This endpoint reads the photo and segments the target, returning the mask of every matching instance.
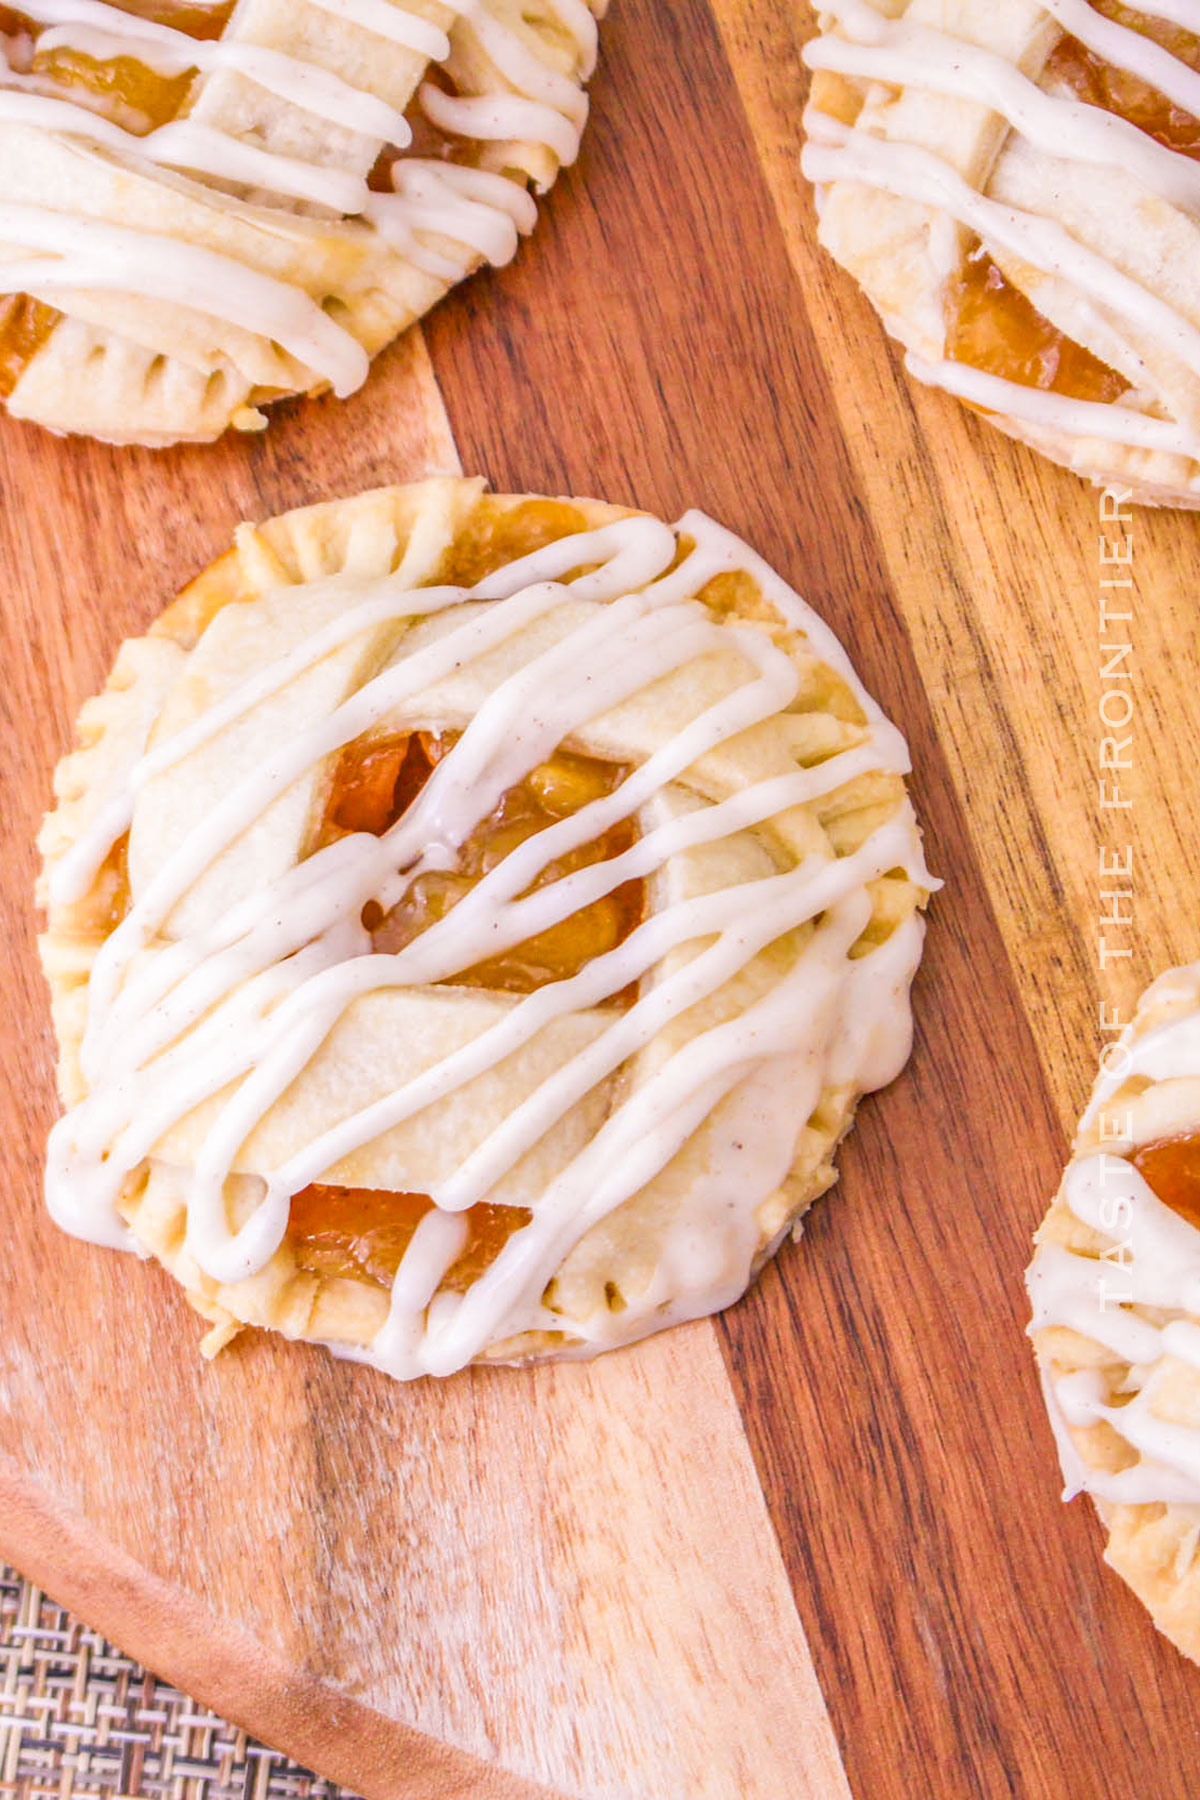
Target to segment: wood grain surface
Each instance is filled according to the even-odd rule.
[[[797,171],[806,11],[787,0],[616,0],[584,151],[516,265],[471,283],[386,356],[354,399],[286,405],[265,437],[155,454],[58,441],[6,420],[0,430],[5,979],[0,1374],[0,1550],[126,1648],[257,1733],[367,1795],[429,1800],[1000,1800],[1186,1800],[1196,1791],[1200,1674],[1178,1658],[1100,1561],[1100,1530],[1081,1502],[1066,1510],[1025,1340],[1021,1270],[1101,1045],[1098,1004],[1121,1008],[1158,968],[1200,955],[1200,803],[1190,773],[1200,722],[1195,517],[1136,513],[1130,593],[1134,759],[1122,810],[1101,808],[1101,498],[904,377],[869,308],[814,244],[810,200]],[[698,504],[752,540],[830,620],[913,747],[918,800],[945,890],[935,903],[910,1071],[862,1111],[837,1188],[751,1296],[728,1314],[586,1365],[484,1372],[408,1387],[261,1337],[201,1366],[194,1318],[158,1271],[60,1237],[40,1210],[41,1145],[53,1114],[52,1051],[33,946],[33,835],[75,712],[116,652],[247,517],[460,463],[507,488],[599,494],[671,515]],[[1099,852],[1133,850],[1132,925],[1101,925]]]

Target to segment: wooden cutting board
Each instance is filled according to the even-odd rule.
[[[800,44],[812,25],[788,0],[617,0],[584,154],[515,267],[477,279],[379,363],[354,400],[284,406],[265,437],[163,453],[121,452],[0,425],[5,948],[0,1552],[158,1671],[268,1740],[368,1795],[461,1800],[909,1800],[1180,1800],[1196,1791],[1200,1682],[1100,1562],[1100,1530],[1082,1502],[1066,1510],[1028,1353],[1020,1272],[1095,1064],[1099,1000],[1121,1007],[1158,967],[1199,955],[1200,801],[1191,774],[1200,725],[1195,518],[1139,512],[1133,525],[1134,769],[1125,811],[1100,811],[1099,497],[905,378],[866,304],[814,247],[809,196],[799,178]],[[587,1366],[473,1373],[408,1387],[265,1338],[200,1364],[195,1319],[158,1271],[59,1237],[40,1211],[40,1149],[54,1109],[45,1003],[32,945],[33,834],[78,704],[184,580],[225,547],[237,520],[458,463],[505,488],[592,493],[673,515],[696,503],[751,539],[836,626],[873,691],[910,734],[932,863],[944,876],[918,991],[918,1046],[908,1074],[864,1109],[836,1190],[740,1307]],[[1099,851],[1133,846],[1133,926],[1101,927]]]

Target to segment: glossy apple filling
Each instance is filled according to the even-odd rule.
[[[1105,61],[1074,37],[1066,36],[1058,43],[1047,64],[1046,85],[1065,85],[1077,99],[1122,117],[1166,147],[1193,157],[1200,157],[1200,121],[1168,99],[1143,80]],[[1200,36],[1165,21],[1145,16],[1107,0],[1096,0],[1095,10],[1161,45],[1179,60],[1194,69],[1200,69]]]
[[[314,1183],[293,1197],[287,1238],[298,1267],[326,1278],[358,1279],[388,1290],[418,1225],[434,1205],[428,1196]],[[469,1234],[464,1247],[441,1281],[442,1290],[464,1291],[490,1266],[512,1234],[530,1221],[527,1209],[480,1202],[463,1213]]]
[[[1129,1159],[1161,1202],[1190,1224],[1200,1228],[1200,1130],[1161,1139],[1138,1148]]]
[[[1010,283],[981,245],[968,256],[950,299],[951,322],[947,353],[951,359],[1019,384],[1079,400],[1111,403],[1130,386],[1124,377],[1051,324],[1021,291]]]
[[[396,952],[447,913],[481,877],[530,836],[613,790],[627,771],[623,767],[561,750],[508,791],[464,845],[454,871],[421,876],[391,913],[369,908],[366,918],[377,950]],[[434,1203],[425,1195],[314,1184],[293,1198],[288,1237],[299,1266],[323,1275],[359,1278],[388,1288],[417,1226]],[[352,830],[382,834],[406,811],[454,740],[452,734],[417,731],[351,746],[339,759],[325,812],[324,842]],[[452,984],[523,994],[576,973],[594,957],[617,946],[644,916],[644,883],[632,881],[533,938],[452,977]],[[470,1236],[443,1281],[443,1288],[465,1290],[489,1265],[512,1234],[530,1220],[527,1209],[478,1203],[464,1215]],[[456,546],[463,573],[479,580],[493,554],[505,561],[563,533],[558,503],[546,503],[548,517],[501,515],[477,544]],[[635,825],[624,822],[548,866],[537,886],[626,850],[636,839]]]
[[[371,904],[363,916],[377,950],[394,954],[450,911],[477,882],[529,837],[613,791],[626,774],[624,767],[561,750],[508,791],[462,847],[455,869],[420,875],[391,912]],[[575,975],[594,958],[616,948],[642,919],[645,904],[644,883],[632,880],[526,941],[454,975],[451,983],[522,994]],[[404,813],[453,742],[453,734],[419,731],[353,745],[339,759],[326,809],[324,840],[353,830],[382,834]],[[548,865],[534,885],[539,888],[574,871],[621,854],[636,841],[636,825],[627,819]]]

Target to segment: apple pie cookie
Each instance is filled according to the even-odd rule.
[[[400,1377],[448,1373],[474,1360],[588,1354],[730,1304],[834,1174],[832,1156],[861,1094],[894,1078],[910,1050],[909,986],[920,955],[929,878],[904,780],[908,754],[824,624],[743,543],[697,512],[675,525],[594,501],[488,496],[479,480],[440,478],[302,510],[239,532],[236,547],[184,591],[147,637],[125,643],[105,691],[81,712],[81,748],[62,763],[44,832],[45,966],[53,993],[65,1114],[51,1136],[46,1189],[52,1217],[73,1234],[158,1256],[213,1325],[212,1349],[245,1323],[332,1345]]]
[[[1200,16],[1191,0],[1044,0],[834,0],[823,8],[823,32],[804,52],[813,73],[802,167],[817,187],[821,242],[859,282],[904,350],[911,374],[957,395],[1009,433],[1097,482],[1120,483],[1147,502],[1200,507]]]
[[[135,0],[27,0],[0,8],[0,393],[12,414],[61,431],[150,445],[215,438],[230,425],[252,430],[266,423],[260,405],[285,395],[329,389],[346,396],[364,381],[370,358],[480,263],[505,264],[536,219],[534,199],[578,153],[602,0]]]
[[[1059,1194],[1040,1230],[1029,1279],[1037,1357],[1070,1497],[1083,1490],[1091,1495],[1109,1532],[1105,1559],[1133,1588],[1163,1632],[1188,1655],[1200,1662],[1200,967],[1199,963],[1164,974],[1144,993],[1131,1028],[1110,1046]]]

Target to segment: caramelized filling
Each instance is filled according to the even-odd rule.
[[[186,101],[196,70],[187,70],[172,76],[161,74],[128,55],[99,61],[65,44],[44,52],[36,51],[31,65],[34,73],[45,76],[65,91],[63,97],[84,104],[136,136],[143,136],[177,117]]]
[[[1017,288],[1011,284],[980,245],[967,258],[950,301],[952,323],[948,341],[949,358],[1018,384],[1080,400],[1111,403],[1129,388],[1125,378],[1052,325]]]
[[[1200,1130],[1154,1141],[1137,1149],[1129,1159],[1161,1202],[1190,1224],[1200,1229]]]
[[[196,70],[187,70],[175,76],[160,75],[130,55],[100,61],[64,45],[42,53],[35,46],[40,27],[17,9],[0,6],[0,38],[33,42],[33,55],[23,67],[11,41],[8,48],[14,67],[48,78],[65,90],[65,95],[89,106],[135,135],[143,135],[177,117],[185,106]],[[8,398],[34,355],[46,343],[62,313],[24,294],[0,297],[0,398]],[[175,29],[197,39],[218,39],[232,11],[233,0],[210,6],[195,4],[193,0],[117,0],[120,10]]]
[[[615,789],[626,773],[625,768],[561,750],[508,791],[462,847],[454,870],[420,875],[396,907],[385,915],[373,904],[363,914],[377,951],[395,953],[448,913],[478,880],[529,837]],[[578,973],[592,959],[618,946],[644,916],[644,882],[632,880],[527,940],[452,977],[452,985],[484,987],[523,994]],[[325,815],[324,842],[352,830],[381,835],[406,811],[454,740],[451,735],[423,731],[349,746],[338,762]],[[620,855],[637,840],[634,822],[622,820],[596,839],[549,863],[533,886],[542,887],[572,871]]]
[[[1080,400],[1110,403],[1129,389],[1125,378],[1052,325],[1018,289],[1014,288],[980,246],[970,257],[951,300],[947,355],[952,359],[1022,385]],[[1103,60],[1075,37],[1062,37],[1047,63],[1045,81],[1052,88],[1066,87],[1077,99],[1124,118],[1168,148],[1200,159],[1200,123],[1147,83]],[[1113,0],[1093,0],[1096,11],[1152,39],[1193,69],[1200,69],[1200,36],[1132,11]]]
[[[191,68],[170,76],[155,70],[130,53],[100,60],[64,44],[44,51],[38,48],[39,27],[16,9],[0,8],[0,32],[9,37],[31,37],[34,49],[25,71],[42,76],[67,90],[67,97],[88,105],[136,135],[143,135],[177,117],[184,108],[196,70]],[[232,0],[206,7],[191,0],[115,0],[121,11],[172,29],[198,40],[219,38],[233,10]]]
[[[234,10],[235,0],[217,0],[212,4],[204,4],[202,0],[110,0],[123,12],[178,31],[194,39],[212,41],[219,38]]]
[[[96,904],[100,912],[99,923],[106,936],[116,929],[129,912],[131,903],[128,863],[129,835],[127,831],[115,844],[100,869],[95,886]]]
[[[366,1280],[388,1290],[419,1222],[434,1206],[428,1195],[314,1184],[293,1196],[287,1239],[301,1268],[325,1277]],[[470,1233],[462,1252],[443,1277],[442,1290],[463,1292],[491,1265],[513,1233],[529,1223],[531,1215],[527,1209],[480,1202],[463,1213]]]
[[[438,572],[437,581],[449,585],[472,587],[500,568],[533,553],[562,537],[587,531],[588,517],[577,507],[566,501],[534,498],[504,510],[485,501],[477,510],[468,530],[459,533]]]
[[[1064,83],[1077,99],[1124,118],[1168,148],[1200,159],[1200,122],[1140,78],[1109,64],[1078,40],[1069,36],[1060,40],[1048,62],[1045,76],[1056,83]],[[1131,11],[1112,0],[1093,0],[1095,10],[1161,45],[1189,67],[1200,70],[1200,36],[1172,24]]]
[[[61,316],[59,311],[27,295],[0,296],[0,398],[6,399],[11,395],[30,360],[47,340]]]

